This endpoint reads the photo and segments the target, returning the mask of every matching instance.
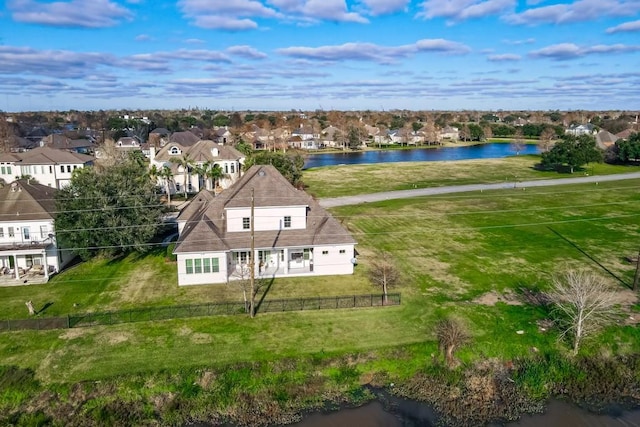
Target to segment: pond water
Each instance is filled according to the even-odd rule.
[[[437,425],[437,419],[431,409],[426,405],[402,399],[393,399],[393,413],[387,412],[381,403],[376,401],[354,409],[343,409],[337,412],[325,414],[313,414],[293,426],[300,427],[428,427]],[[544,414],[525,415],[518,422],[506,423],[493,423],[491,427],[503,426],[510,427],[640,427],[640,409],[631,411],[620,410],[607,415],[593,414],[574,405],[560,401],[551,401]]]
[[[356,151],[350,151],[337,153],[311,154],[306,159],[304,168],[340,165],[379,163],[392,162],[429,161],[484,159],[499,158],[516,155],[512,145],[507,143],[490,143],[470,146],[458,147],[426,148],[420,148],[400,150]],[[529,144],[524,146],[518,154],[539,154],[538,146]]]

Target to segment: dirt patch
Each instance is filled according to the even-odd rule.
[[[202,333],[194,333],[191,338],[191,341],[196,344],[207,344],[212,342],[213,340],[212,336],[210,334]]]
[[[121,285],[120,294],[122,302],[137,302],[147,300],[149,295],[149,290],[156,288],[153,286],[155,273],[153,269],[143,270],[137,269],[135,272],[135,277],[131,277]]]
[[[59,336],[60,339],[71,340],[79,338],[85,336],[87,330],[82,328],[71,328],[73,329],[68,329],[63,332]]]
[[[492,306],[499,302],[501,302],[510,305],[521,305],[523,304],[513,292],[507,292],[503,294],[500,294],[494,291],[486,293],[477,298],[472,301],[475,303],[490,306]]]
[[[111,345],[119,344],[121,343],[128,342],[132,338],[132,334],[127,332],[115,332],[111,331],[107,332],[106,331],[101,333],[99,337],[100,341],[105,342]]]
[[[193,332],[191,329],[185,326],[181,326],[180,329],[177,330],[177,335],[180,336],[188,336],[192,334]]]

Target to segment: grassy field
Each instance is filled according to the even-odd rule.
[[[535,169],[535,165],[540,162],[540,157],[535,155],[528,155],[498,159],[432,162],[410,162],[323,167],[305,170],[303,177],[308,192],[318,198],[335,197],[386,191],[478,183],[493,183],[543,179],[564,178],[572,176],[551,171],[540,171]],[[639,167],[603,164],[590,164],[581,171],[577,171],[574,176],[589,174],[599,175],[640,171]]]
[[[622,259],[637,252],[640,235],[640,179],[619,182],[527,190],[513,189],[469,195],[463,194],[382,202],[336,209],[332,212],[348,227],[358,241],[359,261],[355,276],[285,279],[276,280],[265,298],[358,294],[377,291],[368,284],[365,271],[381,250],[389,252],[402,273],[402,305],[389,308],[260,314],[254,320],[241,316],[225,316],[49,331],[0,333],[0,357],[4,364],[34,369],[38,378],[48,383],[100,379],[122,374],[229,364],[246,361],[275,360],[290,357],[368,352],[375,355],[359,365],[361,370],[382,370],[403,377],[430,363],[432,353],[438,353],[432,329],[437,320],[451,313],[466,322],[473,336],[473,343],[459,355],[468,362],[480,356],[508,359],[529,355],[534,347],[543,351],[566,351],[566,345],[557,341],[556,331],[541,331],[537,323],[549,316],[543,307],[526,303],[522,289],[537,291],[546,289],[552,275],[570,267],[588,268],[602,275],[617,288],[626,309],[639,311],[636,296],[629,290],[634,268]],[[24,301],[32,299],[37,308],[50,303],[44,314],[48,316],[77,312],[223,300],[240,300],[239,291],[220,285],[177,288],[175,264],[167,263],[161,250],[145,255],[133,255],[121,260],[97,260],[74,267],[45,285],[0,288],[1,317],[25,317]],[[586,343],[583,353],[605,352],[619,354],[640,352],[640,331],[637,326],[620,324],[607,329],[600,338]],[[392,350],[400,345],[412,352],[399,360]]]

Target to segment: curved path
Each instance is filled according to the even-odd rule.
[[[540,180],[509,182],[505,182],[490,184],[471,184],[454,186],[434,187],[365,194],[332,198],[320,199],[319,202],[322,207],[327,208],[396,199],[400,199],[443,194],[489,190],[495,190],[512,188],[542,187],[572,184],[605,182],[632,179],[640,179],[640,172],[632,173],[578,177]]]

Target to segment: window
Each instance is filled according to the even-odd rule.
[[[284,219],[284,228],[290,228],[291,226],[291,216],[285,216]]]
[[[233,162],[231,165],[231,170],[230,168],[231,173],[235,173],[235,165]]]
[[[250,229],[250,218],[248,217],[244,217],[242,220],[242,228],[246,230],[246,229]]]
[[[197,258],[195,259],[185,259],[186,274],[198,274],[215,273],[219,272],[219,258]]]
[[[322,255],[328,255],[328,250],[323,250],[322,253]]]
[[[48,237],[48,232],[47,227],[46,225],[42,225],[41,227],[40,225],[40,238],[42,239],[46,239],[44,238]]]
[[[71,171],[71,166],[69,165],[67,165],[67,172],[70,173]]]
[[[30,229],[27,227],[23,227],[23,240],[30,240]]]
[[[60,168],[60,170],[63,174],[64,172],[64,165],[61,165]]]
[[[15,236],[14,231],[14,227],[8,227],[8,235],[9,237],[13,237]]]
[[[11,167],[7,166],[7,173],[8,175],[12,174],[12,172]]]
[[[53,173],[53,166],[50,165],[49,168],[49,173]]]
[[[347,252],[343,249],[342,249],[340,250],[339,251],[340,254],[344,254]]]
[[[4,230],[1,226],[0,228],[0,238],[3,238],[4,236]]]
[[[180,154],[180,150],[176,147],[174,146],[169,150],[169,154],[172,155],[178,155]]]
[[[229,168],[227,163],[225,163],[225,174],[228,174],[229,172]]]
[[[5,171],[5,167],[3,166],[1,166],[0,169],[0,173],[4,175],[6,173]]]

